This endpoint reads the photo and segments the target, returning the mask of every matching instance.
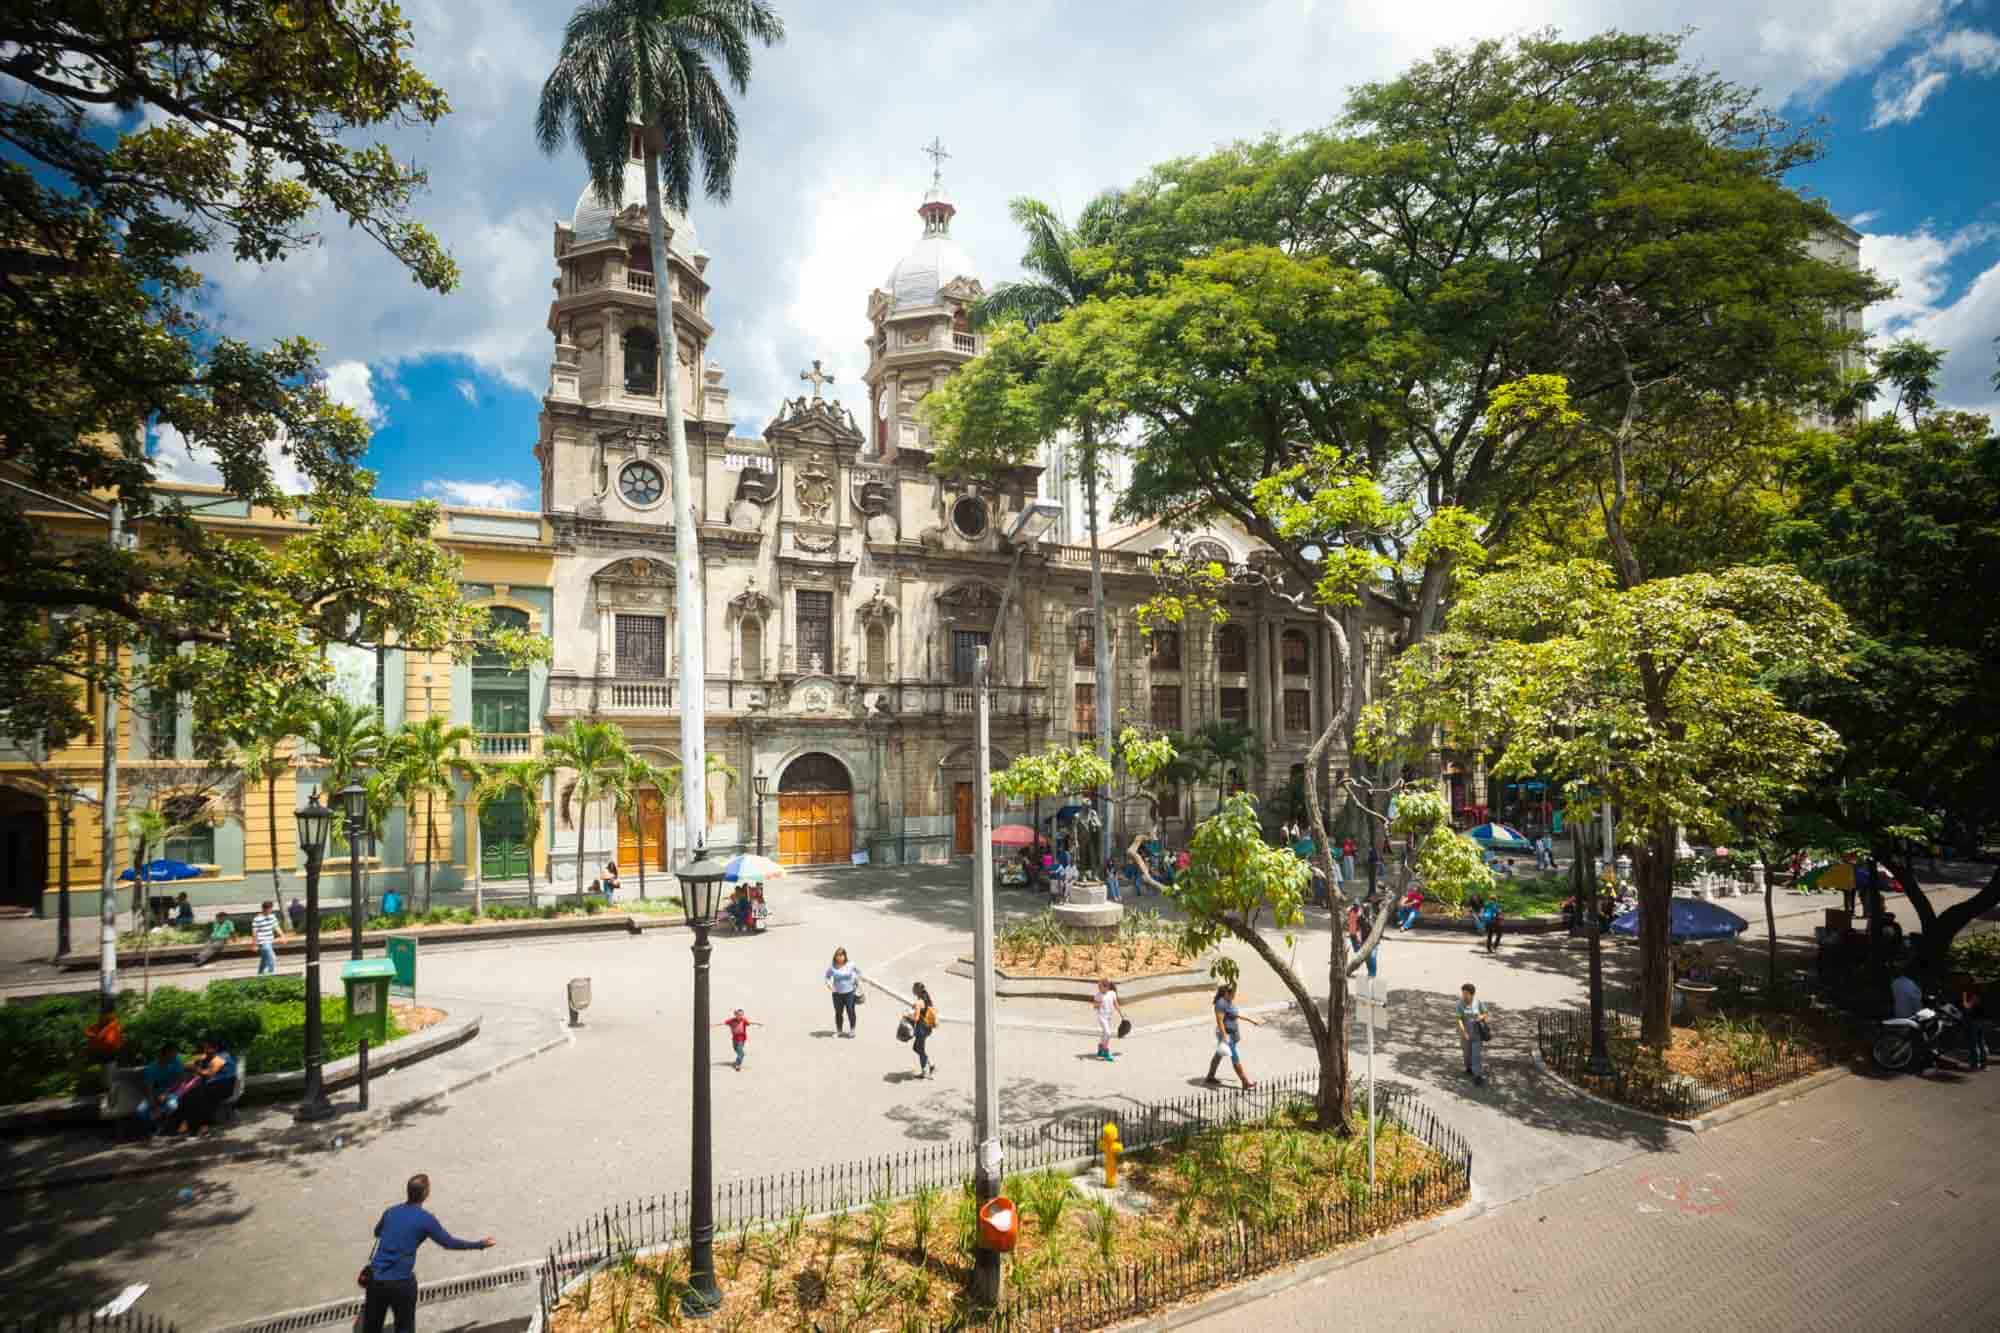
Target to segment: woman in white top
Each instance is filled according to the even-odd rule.
[[[1099,979],[1094,1004],[1100,1032],[1097,1054],[1098,1058],[1108,1062],[1115,1058],[1109,1046],[1119,1023],[1123,1018],[1122,1008],[1114,984],[1107,979]]]

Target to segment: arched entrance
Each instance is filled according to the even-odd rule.
[[[954,821],[953,855],[970,855],[974,849],[976,798],[975,748],[970,744],[957,747],[940,762],[941,781],[949,783]],[[1010,761],[1006,753],[998,748],[990,748],[991,771],[996,772],[1007,767]],[[996,812],[1000,807],[1000,800],[996,795],[992,800]]]
[[[847,864],[851,859],[853,838],[851,778],[841,761],[825,753],[808,753],[793,760],[781,774],[778,786],[778,860],[785,865]]]
[[[49,822],[46,797],[0,786],[0,905],[30,909],[40,907],[48,876]]]
[[[633,807],[618,812],[619,840],[618,861],[622,872],[627,868],[638,869],[641,859],[641,845],[646,870],[666,870],[666,801],[657,787],[644,787],[635,792]]]

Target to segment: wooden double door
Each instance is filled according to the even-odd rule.
[[[627,871],[636,871],[640,863],[641,830],[643,834],[645,865],[648,870],[663,870],[666,866],[665,836],[666,832],[665,803],[658,789],[648,788],[639,792],[635,810],[621,813],[619,817],[618,863],[622,877]]]
[[[778,796],[778,861],[786,865],[849,864],[853,847],[852,792],[781,792]]]

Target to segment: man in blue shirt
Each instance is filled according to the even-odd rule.
[[[369,1262],[369,1274],[362,1326],[365,1333],[382,1333],[388,1313],[394,1310],[396,1333],[414,1333],[418,1286],[414,1272],[416,1252],[426,1239],[452,1250],[486,1249],[496,1244],[491,1235],[475,1241],[452,1237],[424,1206],[431,1188],[427,1174],[413,1175],[406,1184],[406,1203],[387,1208],[375,1227],[376,1244]]]

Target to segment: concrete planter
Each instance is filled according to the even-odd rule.
[[[1065,999],[1088,1003],[1096,997],[1097,978],[1086,977],[1015,975],[995,966],[996,994],[1005,997],[1032,997]],[[1205,966],[1121,980],[1116,983],[1120,1000],[1128,1002],[1164,995],[1209,990],[1216,984]],[[969,978],[976,977],[972,958],[962,957],[946,969],[949,974]]]

